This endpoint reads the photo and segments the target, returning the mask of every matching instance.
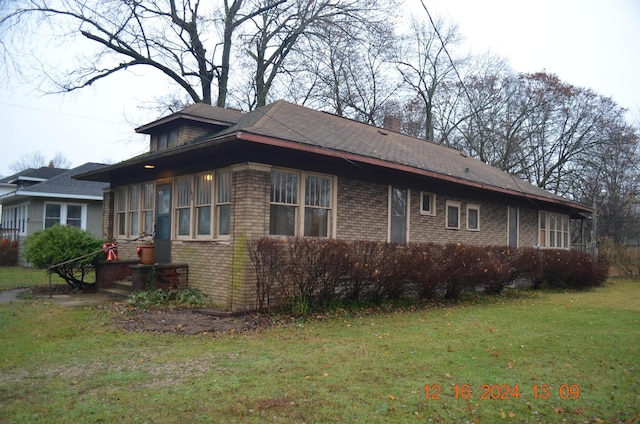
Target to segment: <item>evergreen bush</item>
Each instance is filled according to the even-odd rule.
[[[89,233],[73,226],[64,226],[56,224],[52,227],[35,233],[27,237],[23,254],[26,261],[39,268],[48,268],[52,272],[56,273],[75,289],[84,290],[90,290],[95,286],[95,282],[88,282],[84,280],[95,270],[94,265],[97,260],[105,258],[102,249],[103,241]]]

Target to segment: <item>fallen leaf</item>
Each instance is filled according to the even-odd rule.
[[[390,394],[389,396],[388,394],[388,398],[391,400],[396,400],[396,397],[395,396]]]

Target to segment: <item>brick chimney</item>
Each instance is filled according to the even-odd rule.
[[[55,166],[53,161],[52,159],[49,163],[48,167],[51,168],[55,168]]]
[[[401,117],[393,115],[385,115],[383,119],[383,125],[384,129],[385,129],[396,132],[401,132],[401,128],[402,122]]]

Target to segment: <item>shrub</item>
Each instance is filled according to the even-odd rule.
[[[535,287],[542,288],[581,289],[602,285],[606,280],[608,273],[609,264],[605,257],[600,257],[595,260],[591,254],[573,251],[561,250],[544,250],[542,254],[544,264],[542,276]]]
[[[256,240],[251,240],[247,242],[248,246],[249,257],[255,268],[256,272],[256,295],[258,310],[265,311],[269,309],[271,301],[275,300],[277,283],[282,281],[282,274],[285,267],[285,258],[284,245],[280,240],[271,238],[261,238]]]
[[[162,289],[144,290],[133,293],[126,301],[127,305],[138,308],[149,309],[181,308],[202,306],[206,303],[201,292],[196,289],[188,288],[190,289],[174,289],[166,290]]]
[[[589,254],[560,250],[538,250],[530,248],[512,249],[504,246],[486,247],[457,244],[438,245],[432,244],[413,244],[403,245],[364,241],[350,242],[319,239],[285,240],[266,238],[249,242],[250,257],[256,269],[256,291],[258,307],[263,310],[277,303],[285,306],[295,315],[303,315],[316,308],[325,308],[340,301],[378,303],[410,295],[426,298],[444,297],[448,299],[458,299],[463,292],[482,290],[490,294],[498,294],[514,279],[529,278],[539,287],[583,288],[601,284],[607,279],[608,262],[603,258],[595,262]]]
[[[33,265],[40,268],[48,268],[62,278],[75,289],[86,290],[93,288],[95,283],[86,282],[85,279],[94,269],[95,260],[105,258],[102,249],[103,241],[83,230],[70,226],[62,226],[57,224],[52,227],[32,234],[25,240],[24,258]]]

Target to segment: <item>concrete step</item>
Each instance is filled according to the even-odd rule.
[[[113,288],[107,288],[99,289],[99,293],[101,293],[109,296],[115,298],[119,298],[124,299],[129,297],[132,293],[132,291],[130,290],[123,289],[119,288],[115,288],[111,287]]]
[[[111,284],[111,289],[128,290],[130,295],[130,293],[133,292],[133,285],[131,281],[129,280],[124,280],[120,281],[113,281]]]
[[[133,286],[131,280],[124,280],[120,281],[113,281],[110,288],[104,288],[99,290],[100,293],[106,294],[112,297],[121,298],[127,298],[132,294],[133,290]]]

